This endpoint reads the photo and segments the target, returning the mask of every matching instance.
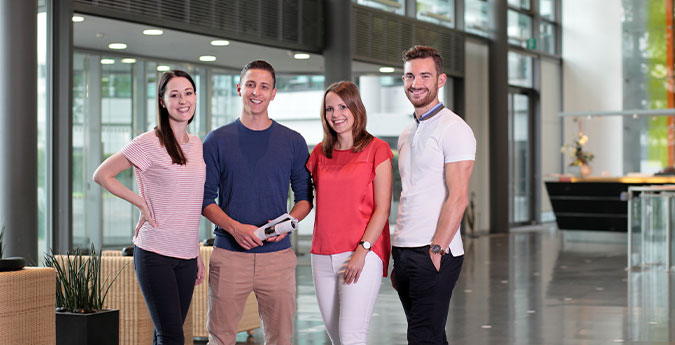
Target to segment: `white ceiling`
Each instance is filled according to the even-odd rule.
[[[212,46],[209,42],[220,37],[211,37],[161,28],[165,33],[160,36],[147,36],[143,34],[143,30],[156,27],[121,21],[88,15],[76,14],[85,18],[83,22],[73,23],[75,48],[81,48],[107,52],[115,56],[134,56],[147,57],[159,61],[190,63],[230,69],[238,71],[247,63],[256,59],[263,59],[271,63],[279,73],[323,74],[324,68],[324,60],[321,55],[311,54],[308,60],[297,60],[293,58],[294,51],[239,42],[229,39],[231,45],[220,47]],[[382,66],[354,61],[352,67],[354,73],[372,73],[379,74],[378,69]],[[112,50],[107,47],[111,43],[125,43],[128,47],[124,50]],[[215,62],[202,62],[198,60],[200,55],[212,55],[217,57]],[[403,73],[399,67],[395,72],[389,75],[399,75]]]

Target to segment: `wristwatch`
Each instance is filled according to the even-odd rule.
[[[445,250],[442,249],[440,245],[431,243],[433,244],[430,245],[430,251],[432,254],[441,255],[445,255],[449,253],[449,248],[448,248]]]
[[[358,243],[360,244],[358,245],[361,245],[364,249],[369,250],[371,249],[371,243],[367,241],[362,241]]]

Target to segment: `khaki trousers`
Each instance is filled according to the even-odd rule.
[[[231,251],[214,247],[209,269],[209,301],[207,329],[209,333],[209,345],[234,345],[236,341],[236,328],[242,316],[246,301],[252,290],[255,294],[258,302],[259,313],[264,325],[265,345],[291,345],[293,318],[296,307],[295,298],[296,292],[295,273],[297,258],[291,249],[268,253],[248,253]]]

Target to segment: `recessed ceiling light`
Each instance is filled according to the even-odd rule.
[[[100,63],[103,64],[114,64],[115,62],[115,60],[114,59],[104,58],[100,60]]]
[[[123,63],[132,64],[130,63],[135,63],[136,61],[136,59],[134,58],[124,58],[120,61]]]
[[[72,17],[72,22],[76,23],[81,22],[85,21],[84,20],[84,17],[76,15],[75,15],[73,16]]]
[[[199,60],[205,62],[209,62],[216,61],[216,57],[215,56],[205,55],[206,56],[201,56],[200,55]]]
[[[310,55],[306,53],[295,53],[294,55],[294,59],[301,60],[305,60],[310,58]]]
[[[142,31],[144,35],[153,36],[158,36],[163,34],[163,30],[159,29],[146,29]]]
[[[127,47],[128,46],[124,43],[110,43],[108,46],[109,49],[120,50],[126,49]]]
[[[212,40],[211,43],[211,45],[216,46],[226,46],[230,44],[231,43],[227,40]]]
[[[168,71],[170,70],[170,66],[164,65],[160,65],[156,67],[157,71],[163,72]]]
[[[395,68],[391,67],[380,67],[379,70],[379,72],[384,73],[393,73],[395,70]]]

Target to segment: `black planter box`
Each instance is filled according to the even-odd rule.
[[[119,310],[105,310],[95,313],[87,314],[56,312],[56,345],[87,345],[91,344],[104,345],[118,345],[119,341]]]

